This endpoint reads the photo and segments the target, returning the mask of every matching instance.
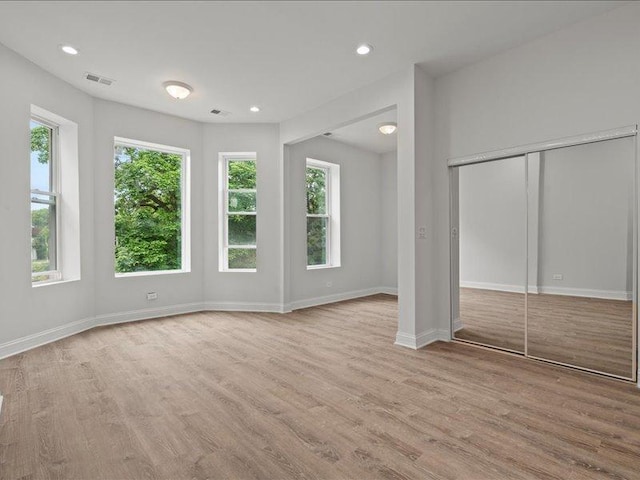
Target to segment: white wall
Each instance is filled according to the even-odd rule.
[[[94,226],[95,230],[96,298],[96,315],[102,316],[147,309],[161,309],[169,306],[190,305],[197,309],[201,307],[203,292],[204,266],[203,257],[203,166],[202,127],[200,123],[121,104],[95,99],[94,138],[95,192]],[[191,154],[191,271],[187,273],[173,273],[161,275],[147,275],[116,278],[114,274],[114,169],[113,145],[115,136],[188,149]],[[158,299],[150,302],[146,298],[146,292],[158,293]]]
[[[205,243],[204,250],[205,272],[204,300],[212,308],[227,308],[244,305],[248,309],[271,310],[281,310],[280,302],[282,281],[280,274],[282,231],[280,217],[281,204],[280,199],[281,183],[279,166],[279,127],[274,124],[204,124],[204,194],[203,198]],[[219,152],[257,152],[257,273],[218,272],[218,156]]]
[[[398,230],[397,225],[398,221],[397,198],[397,153],[394,151],[381,155],[381,177],[380,196],[381,204],[380,209],[382,217],[381,232],[381,286],[385,287],[390,291],[397,290],[398,281],[398,263],[397,259],[398,255],[397,240]]]
[[[93,221],[93,165],[92,161],[93,107],[92,98],[46,72],[0,44],[0,111],[0,195],[0,344],[60,326],[64,324],[89,318],[93,315],[94,288],[93,279],[94,270]],[[30,195],[30,182],[29,161],[30,141],[29,124],[31,103],[79,124],[79,170],[80,202],[83,207],[80,212],[81,258],[81,280],[35,288],[31,286]]]
[[[635,147],[633,137],[548,151],[542,154],[539,238],[539,261],[538,284],[542,292],[624,299],[630,297],[632,289],[633,239],[633,186],[635,171]],[[562,274],[562,280],[553,279],[553,274]]]
[[[437,164],[435,202],[438,212],[437,273],[442,280],[438,283],[440,320],[446,325],[449,320],[449,287],[447,282],[449,271],[448,187],[446,162],[448,158],[634,124],[640,119],[640,92],[637,88],[637,80],[640,76],[640,64],[637,60],[637,47],[640,43],[640,4],[631,4],[569,27],[550,35],[436,80],[436,112]]]
[[[317,137],[292,145],[287,165],[290,208],[290,219],[291,303],[295,307],[315,298],[361,291],[381,286],[381,243],[382,217],[379,207],[381,200],[381,162],[380,155],[322,137]],[[340,164],[341,263],[341,267],[307,270],[306,227],[306,206],[305,171],[307,158]]]
[[[527,205],[524,157],[510,159],[464,166],[459,168],[459,212],[460,282],[462,286],[523,292],[526,272],[526,225]]]

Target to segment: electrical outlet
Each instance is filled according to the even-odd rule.
[[[327,281],[326,283],[326,287],[328,288],[332,287],[333,283],[332,285],[332,281]]]
[[[421,239],[426,239],[427,231],[427,227],[425,226],[419,226],[418,229],[418,238]]]
[[[159,295],[155,292],[151,292],[147,293],[147,299],[148,301],[157,300],[158,296]]]
[[[553,274],[552,279],[555,280],[563,280],[563,274]]]

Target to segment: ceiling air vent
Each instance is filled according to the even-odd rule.
[[[222,116],[226,116],[230,115],[230,112],[221,110],[216,108],[213,108],[210,113],[215,115]]]
[[[108,86],[109,86],[115,81],[92,73],[86,72],[84,76],[87,80]]]

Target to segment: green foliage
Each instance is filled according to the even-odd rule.
[[[127,147],[116,147],[115,164],[115,194],[116,272],[121,273],[140,271],[174,270],[181,268],[181,155]]]
[[[37,154],[38,162],[42,164],[47,164],[49,161],[50,146],[51,138],[51,129],[43,125],[38,125],[31,129],[31,152],[36,152]]]
[[[322,265],[327,263],[327,249],[328,219],[325,217],[309,217],[307,220],[307,265]],[[307,167],[306,172],[307,212],[309,214],[322,215],[327,214],[327,177],[328,173],[326,169],[311,167]]]
[[[328,219],[325,217],[307,217],[307,265],[323,265],[327,263],[326,251],[327,233],[327,225]]]
[[[256,249],[236,249],[230,248],[228,251],[228,267],[231,269],[256,269]]]
[[[326,214],[326,188],[327,170],[325,169],[311,167],[307,167],[306,172],[307,209],[307,214]]]
[[[240,189],[256,189],[256,161],[250,161],[230,160],[228,163],[228,186],[229,190]]]
[[[49,208],[43,208],[45,209],[31,210],[32,236],[32,246],[36,252],[36,260],[48,260],[49,256]]]

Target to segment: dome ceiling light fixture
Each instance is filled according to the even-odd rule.
[[[168,94],[172,97],[179,100],[185,99],[187,97],[193,92],[193,88],[189,85],[185,83],[177,81],[166,81],[163,85]]]
[[[256,113],[260,112],[260,107],[259,107],[255,105],[253,106],[251,106],[250,109],[251,112]]]
[[[378,129],[382,134],[387,135],[393,134],[397,129],[397,123],[393,122],[384,122],[378,126]]]

